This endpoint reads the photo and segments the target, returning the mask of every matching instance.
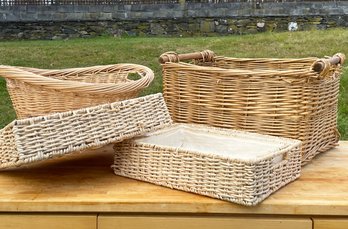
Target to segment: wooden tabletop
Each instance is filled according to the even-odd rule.
[[[38,164],[32,167],[0,172],[0,211],[5,212],[139,212],[194,213],[227,213],[260,214],[329,215],[348,215],[348,142],[340,142],[340,146],[317,157],[303,169],[301,178],[278,191],[256,207],[246,207],[211,198],[169,189],[151,184],[114,175],[110,167],[113,160],[110,146],[90,152],[64,157],[56,160]]]

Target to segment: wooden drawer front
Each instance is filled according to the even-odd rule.
[[[347,229],[348,227],[348,218],[332,218],[328,219],[322,218],[313,218],[314,229]]]
[[[96,229],[96,215],[62,215],[56,214],[58,215],[44,214],[0,214],[0,229]]]
[[[146,228],[153,229],[227,229],[239,228],[248,229],[312,229],[312,221],[308,218],[300,219],[266,218],[231,217],[197,217],[155,216],[108,216],[102,215],[98,217],[98,229],[142,229]]]

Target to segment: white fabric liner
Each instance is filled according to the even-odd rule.
[[[262,158],[273,153],[279,152],[281,150],[293,145],[295,141],[286,139],[273,137],[265,135],[254,134],[237,131],[227,131],[223,134],[218,131],[214,131],[214,129],[203,128],[203,126],[193,125],[177,124],[159,131],[153,134],[146,135],[135,140],[136,143],[145,143],[159,146],[179,148],[183,150],[205,153],[210,155],[213,154],[235,159],[254,160],[258,158]],[[274,161],[278,162],[282,160],[282,154]]]

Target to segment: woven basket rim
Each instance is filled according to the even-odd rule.
[[[231,75],[245,77],[257,76],[264,77],[295,77],[299,78],[299,75],[306,75],[306,77],[315,78],[319,78],[320,74],[308,68],[308,70],[303,69],[295,70],[259,70],[261,69],[255,70],[233,69],[226,69],[219,67],[205,66],[201,66],[189,63],[183,62],[177,62],[179,63],[171,62],[167,62],[162,65],[169,66],[180,66],[181,70],[187,70],[203,72],[211,73],[215,73],[227,75]]]
[[[163,67],[171,64],[176,63],[185,70],[196,70],[210,72],[212,71],[221,74],[231,73],[249,77],[251,73],[254,76],[266,76],[272,74],[277,74],[277,77],[298,77],[299,74],[307,74],[303,78],[316,78],[321,79],[328,76],[332,78],[333,77],[329,74],[333,67],[333,65],[338,66],[343,65],[346,57],[343,53],[337,53],[331,57],[326,56],[323,58],[312,57],[300,58],[241,58],[220,56],[216,56],[214,52],[210,50],[204,50],[201,52],[182,54],[178,54],[175,52],[171,51],[164,53],[160,56],[159,61]],[[265,62],[265,63],[280,62],[277,64],[284,64],[304,62],[310,65],[308,69],[303,68],[299,69],[293,69],[283,70],[279,69],[273,70],[269,69],[263,70],[259,69],[247,70],[239,68],[231,69],[226,69],[221,67],[217,68],[212,66],[196,65],[196,62],[215,62],[216,60],[220,60],[224,61],[225,59],[238,62],[254,62],[255,64]],[[186,65],[187,63],[181,60],[195,60],[193,64]]]
[[[52,69],[52,70],[10,66],[0,65],[0,76],[9,79],[18,80],[32,85],[43,86],[50,89],[71,92],[102,94],[120,94],[141,89],[148,86],[154,78],[154,74],[152,70],[145,66],[136,64],[122,63],[123,64],[100,65],[88,67],[61,69]],[[133,70],[138,73],[141,77],[140,79],[122,83],[92,83],[80,82],[69,80],[61,80],[47,77],[40,74],[56,74],[60,72],[64,74],[81,73],[93,70],[96,72],[106,71],[111,69],[120,71],[125,70]]]
[[[290,58],[276,58],[258,57],[247,58],[245,57],[228,57],[228,59],[232,60],[236,60],[241,62],[244,61],[268,61],[266,62],[280,61],[284,63],[293,63],[291,62],[298,63],[299,61],[302,62],[316,62],[314,61],[321,59],[318,57],[314,57],[314,56],[312,57],[308,57]],[[225,56],[218,55],[213,57],[214,61],[216,59],[224,59],[227,57]]]

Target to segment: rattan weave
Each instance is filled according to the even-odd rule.
[[[156,94],[139,98],[66,112],[53,114],[46,116],[37,117],[20,120],[15,120],[0,131],[0,168],[6,168],[20,166],[24,164],[29,164],[38,161],[80,151],[88,148],[101,146],[126,139],[165,127],[171,124],[172,122],[163,98],[161,94]]]
[[[337,54],[333,56],[341,61],[337,64],[330,64],[329,59],[307,58],[300,59],[232,58],[221,56],[216,56],[210,51],[203,51],[199,60],[195,60],[191,63],[180,62],[180,56],[174,53],[166,53],[161,56],[161,60],[166,59],[163,64],[163,93],[169,110],[174,122],[208,124],[216,127],[220,127],[244,130],[277,136],[297,139],[303,141],[302,159],[304,165],[308,162],[317,154],[327,150],[336,145],[339,139],[339,134],[337,130],[337,106],[341,66],[344,60],[344,54]],[[324,66],[321,70],[314,69],[318,66]]]
[[[244,205],[255,205],[283,186],[299,177],[301,165],[300,141],[268,136],[257,134],[192,124],[175,124],[170,127],[165,128],[154,133],[147,134],[143,137],[139,137],[121,142],[114,145],[115,153],[114,170],[115,174],[137,179],[172,188],[204,195]],[[233,141],[233,146],[229,148],[221,147],[213,138],[218,136],[223,138],[220,142],[227,138],[226,142]],[[254,145],[270,147],[260,152],[260,148]],[[167,142],[174,138],[178,138],[175,144]],[[197,139],[196,149],[190,144]],[[249,152],[247,156],[244,152],[246,147]],[[203,141],[206,147],[200,148]]]
[[[81,68],[75,68],[59,70],[47,70],[31,68],[6,66],[0,64],[0,75],[6,79],[9,93],[18,118],[26,118],[46,115],[51,113],[67,111],[107,103],[133,98],[137,96],[140,90],[148,86],[152,81],[154,77],[152,70],[144,66],[132,64],[117,64],[115,65],[110,65]],[[139,76],[138,80],[127,79],[130,74],[134,74]]]

